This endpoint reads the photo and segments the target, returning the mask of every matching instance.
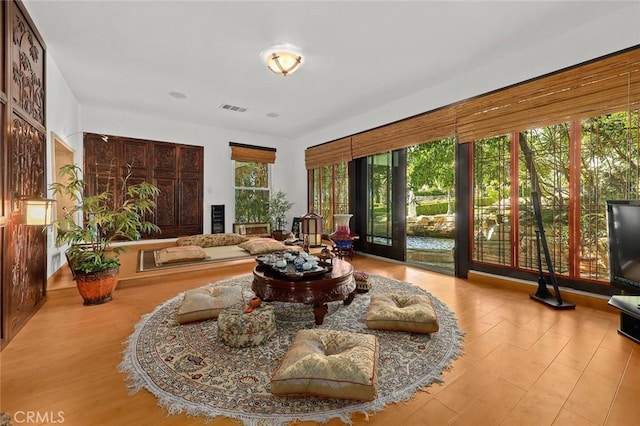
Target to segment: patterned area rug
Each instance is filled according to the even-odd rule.
[[[455,316],[440,300],[414,285],[380,276],[372,276],[372,288],[369,293],[357,294],[352,304],[347,306],[333,301],[322,325],[316,327],[310,306],[286,303],[275,303],[277,334],[262,346],[240,349],[228,347],[217,340],[217,321],[211,320],[180,326],[173,318],[183,297],[182,293],[159,306],[151,314],[144,315],[127,341],[120,370],[128,375],[129,390],[133,393],[145,388],[157,397],[160,405],[166,407],[170,414],[184,412],[189,415],[214,417],[221,416],[237,419],[248,425],[282,425],[296,420],[324,422],[336,417],[350,424],[350,415],[355,412],[370,413],[383,410],[385,405],[409,399],[419,390],[435,382],[441,382],[441,374],[462,351],[462,332],[458,329]],[[363,402],[325,398],[273,396],[270,392],[270,377],[290,345],[297,330],[315,327],[373,334],[378,337],[380,348],[378,367],[378,397],[373,402]],[[371,293],[429,294],[439,320],[440,330],[430,335],[372,330],[367,328],[364,321]],[[210,285],[240,285],[250,288],[252,275],[242,275]]]

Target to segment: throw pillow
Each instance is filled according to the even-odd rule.
[[[225,309],[233,306],[244,307],[244,296],[241,286],[218,286],[216,287],[204,287],[185,291],[183,300],[176,314],[176,321],[181,324],[213,318],[217,318],[220,312]]]
[[[159,266],[166,264],[176,263],[189,261],[202,260],[208,258],[207,254],[200,246],[182,246],[178,247],[170,247],[158,250],[154,252],[154,256],[156,265]]]
[[[255,238],[240,244],[238,246],[243,249],[247,251],[252,255],[256,255],[270,253],[277,251],[282,251],[287,250],[287,246],[283,243],[274,239],[270,238]]]
[[[202,247],[212,247],[236,245],[248,241],[250,238],[234,233],[222,233],[218,234],[206,234],[181,237],[177,239],[176,244],[180,246],[190,245],[194,245]]]

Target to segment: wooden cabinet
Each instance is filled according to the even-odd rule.
[[[203,225],[203,147],[133,138],[84,133],[84,170],[88,172],[85,178],[88,184],[87,189],[89,195],[108,184],[117,188],[123,177],[130,173],[129,183],[133,184],[145,181],[153,184],[159,188],[160,193],[156,201],[157,206],[152,221],[163,231],[158,235],[147,235],[143,238],[169,238],[202,233]],[[118,191],[114,191],[114,203],[118,202]]]

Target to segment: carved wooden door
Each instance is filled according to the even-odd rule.
[[[161,230],[160,234],[146,235],[142,238],[169,238],[202,233],[203,221],[203,147],[115,136],[101,135],[87,133],[84,137],[84,167],[87,172],[84,177],[88,183],[87,194],[94,194],[97,189],[103,189],[107,184],[116,185],[125,175],[130,174],[129,184],[133,184],[145,181],[153,184],[159,188],[160,193],[156,200],[157,207],[154,216],[148,220],[153,221]],[[118,206],[120,189],[115,190],[114,202]]]
[[[3,161],[7,165],[3,180],[4,198],[2,236],[3,253],[2,272],[2,345],[11,340],[44,301],[46,289],[46,236],[41,227],[25,226],[24,221],[24,209],[21,198],[38,196],[46,193],[46,138],[44,93],[45,45],[21,5],[15,2],[3,2],[3,37],[8,39],[9,53],[5,56],[10,62],[9,67],[1,67],[11,71],[11,75],[3,75],[2,92],[6,109],[3,113]]]

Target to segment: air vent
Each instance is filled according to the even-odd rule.
[[[247,108],[245,108],[228,104],[223,104],[220,106],[222,109],[231,110],[229,111],[243,112],[247,111]]]

